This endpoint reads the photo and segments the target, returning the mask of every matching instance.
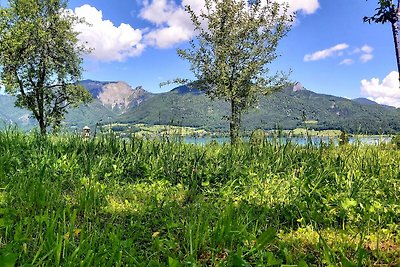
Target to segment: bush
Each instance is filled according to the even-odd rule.
[[[391,143],[396,146],[397,150],[398,149],[400,148],[400,134],[395,135],[392,139],[391,142]]]
[[[266,138],[266,134],[264,130],[262,129],[256,129],[251,133],[250,140],[250,144],[256,146],[263,144]]]
[[[341,133],[339,139],[339,145],[341,146],[349,143],[349,139],[348,135],[345,131],[341,131]]]

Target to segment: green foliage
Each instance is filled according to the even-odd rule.
[[[190,14],[197,36],[191,42],[191,48],[184,50],[178,50],[179,56],[191,63],[191,68],[197,80],[196,85],[205,91],[212,98],[217,98],[229,103],[231,109],[229,118],[231,142],[236,143],[239,139],[239,132],[242,112],[255,104],[260,93],[265,93],[276,87],[282,87],[286,78],[278,75],[266,77],[269,72],[267,65],[277,58],[276,49],[279,41],[287,34],[292,17],[287,14],[287,6],[276,2],[264,1],[229,0],[225,1],[215,0],[206,0],[203,11],[199,14],[193,11],[188,5],[185,10]]]
[[[81,54],[87,50],[83,47],[78,45],[78,33],[73,31],[73,25],[78,22],[77,18],[66,12],[66,0],[46,0],[42,1],[28,0],[9,0],[9,7],[0,7],[0,63],[1,67],[0,72],[1,81],[5,86],[7,92],[17,97],[16,106],[26,108],[32,112],[34,118],[38,121],[42,134],[46,134],[46,128],[50,126],[56,131],[59,127],[68,107],[77,105],[82,102],[88,102],[91,98],[89,93],[81,86],[75,84],[81,78],[81,69],[80,65],[82,61]]]
[[[396,57],[399,76],[399,84],[400,82],[400,49],[399,32],[400,10],[400,1],[398,0],[396,5],[395,0],[378,0],[378,6],[376,9],[377,13],[370,17],[363,17],[364,22],[372,23],[371,22],[384,24],[389,22],[391,25],[393,37],[394,42],[395,46]]]
[[[111,136],[85,140],[78,136],[66,135],[42,137],[39,133],[26,134],[10,129],[0,133],[0,259],[11,266],[183,266],[187,265],[256,266],[296,265],[301,266],[371,266],[375,264],[399,264],[400,209],[398,204],[400,193],[398,184],[400,152],[389,147],[382,149],[376,146],[304,147],[290,143],[281,145],[278,141],[265,142],[263,149],[256,150],[250,144],[242,143],[233,151],[229,145],[198,146],[168,141],[146,141],[142,139],[119,140]]]
[[[378,6],[376,9],[377,13],[370,17],[367,17],[367,16],[363,18],[364,22],[368,22],[369,23],[373,22],[377,23],[381,23],[383,24],[388,22],[393,24],[397,23],[399,19],[398,16],[399,1],[398,0],[396,5],[394,0],[379,0],[378,2]]]
[[[345,145],[349,143],[349,137],[347,133],[345,132],[347,131],[341,131],[341,133],[339,137],[339,145]]]
[[[250,140],[251,145],[255,146],[259,146],[263,144],[266,140],[266,134],[264,130],[262,129],[256,129],[251,133]]]
[[[400,149],[400,135],[398,134],[396,135],[392,138],[391,143],[395,145],[397,149]]]

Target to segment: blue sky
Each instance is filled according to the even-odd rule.
[[[395,55],[390,25],[363,24],[363,17],[374,13],[378,0],[286,0],[291,6],[291,10],[299,12],[296,21],[291,31],[286,38],[282,40],[278,48],[281,57],[270,65],[272,70],[292,70],[291,80],[301,82],[304,87],[315,92],[351,98],[366,97],[385,104],[400,106],[400,93],[397,77]],[[93,27],[80,26],[81,39],[88,42],[88,45],[95,48],[91,55],[85,58],[84,69],[84,78],[105,81],[125,81],[133,87],[141,85],[150,92],[160,92],[170,90],[172,86],[160,88],[158,83],[175,78],[192,78],[188,63],[180,59],[176,53],[176,48],[184,48],[193,34],[190,22],[182,7],[186,4],[190,4],[196,9],[200,8],[202,0],[120,0],[116,1],[100,0],[69,0],[69,7],[79,16],[84,16]]]

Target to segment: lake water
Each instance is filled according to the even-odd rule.
[[[310,140],[306,137],[290,137],[292,138],[285,137],[277,138],[273,139],[272,137],[268,137],[267,139],[272,142],[272,141],[284,143],[290,142],[301,145],[307,145],[309,141],[314,145],[318,146],[320,143],[328,144],[332,141],[336,146],[339,142],[337,137],[320,137],[311,137]],[[358,143],[363,144],[374,145],[378,145],[384,143],[389,143],[392,138],[388,136],[364,136],[360,137],[349,137],[349,143],[354,144]],[[201,137],[197,138],[193,137],[184,137],[183,142],[191,144],[195,144],[204,145],[209,143],[214,140],[220,144],[230,142],[230,139],[227,137],[220,137],[216,138],[210,137]],[[244,140],[248,141],[248,138]]]

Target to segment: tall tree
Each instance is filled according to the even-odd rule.
[[[16,106],[29,109],[38,122],[41,134],[45,135],[49,126],[55,130],[59,127],[69,106],[75,106],[83,102],[88,102],[91,98],[89,92],[76,83],[81,77],[81,66],[82,60],[81,55],[87,51],[83,46],[78,45],[78,33],[73,30],[74,23],[79,23],[78,19],[66,10],[67,1],[62,0],[9,0],[9,7],[0,7],[0,78],[5,87],[7,92],[17,97]]]
[[[212,98],[222,99],[230,103],[231,110],[229,119],[230,123],[230,136],[232,144],[236,144],[240,138],[240,130],[242,113],[256,103],[259,95],[283,86],[287,80],[287,75],[279,74],[268,76],[269,70],[267,65],[277,58],[276,49],[279,41],[289,32],[292,16],[287,13],[287,5],[279,4],[275,1],[247,0],[205,0],[205,6],[199,15],[190,6],[186,6],[186,10],[190,15],[197,35],[190,43],[190,48],[178,51],[178,56],[191,62],[191,68],[197,80],[196,85],[203,89]]]
[[[364,22],[368,22],[369,23],[373,22],[377,23],[381,23],[383,24],[389,22],[391,25],[393,37],[395,48],[399,78],[399,84],[400,82],[400,54],[399,31],[400,9],[400,0],[398,0],[396,5],[395,0],[379,0],[378,5],[376,9],[377,13],[370,17],[363,17]]]

